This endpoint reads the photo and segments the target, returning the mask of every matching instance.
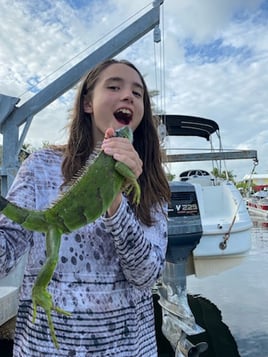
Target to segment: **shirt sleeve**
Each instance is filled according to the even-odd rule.
[[[20,257],[28,251],[33,233],[25,229],[20,225],[7,218],[2,213],[0,216],[0,277],[4,277],[14,267],[15,267]],[[31,160],[25,160],[19,170],[6,198],[20,207],[34,208],[34,199],[33,172],[31,168]]]
[[[102,216],[106,231],[112,235],[116,251],[118,255],[122,269],[127,280],[139,288],[152,287],[161,274],[164,266],[167,243],[167,205],[153,209],[152,212],[155,223],[150,227],[141,224],[135,215],[128,203],[127,199],[123,197],[121,204],[114,216],[110,217]]]

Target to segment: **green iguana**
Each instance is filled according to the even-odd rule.
[[[133,203],[138,204],[140,199],[140,188],[135,176],[127,166],[120,162],[115,161],[111,156],[106,155],[102,150],[92,164],[85,167],[83,173],[67,191],[48,209],[41,211],[30,210],[16,206],[0,195],[0,212],[26,229],[34,231],[43,232],[46,234],[46,260],[36,279],[35,283],[32,290],[33,312],[33,323],[36,318],[37,306],[41,306],[44,310],[47,316],[48,324],[53,342],[56,348],[59,348],[51,315],[52,310],[65,315],[72,315],[69,313],[54,305],[51,294],[47,291],[47,287],[52,277],[58,261],[59,251],[62,233],[69,233],[95,220],[107,211],[113,201],[120,191],[126,188],[128,193],[134,189]],[[107,128],[106,137],[117,136],[128,138],[131,142],[133,139],[133,134],[131,129],[126,126],[115,131]],[[102,183],[101,177],[107,178],[108,184]]]

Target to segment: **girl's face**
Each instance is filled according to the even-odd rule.
[[[143,100],[144,94],[144,90],[142,82],[138,73],[132,68],[125,64],[119,63],[115,63],[106,68],[101,74],[94,88],[90,102],[85,101],[84,106],[84,111],[91,114],[92,122],[94,130],[94,137],[96,141],[102,140],[106,129],[111,127],[116,130],[121,127],[128,125],[134,131],[140,123],[143,117],[144,111],[144,104]]]

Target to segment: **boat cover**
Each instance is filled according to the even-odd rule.
[[[219,126],[214,120],[194,116],[166,114],[164,115],[160,115],[162,122],[166,125],[167,129],[168,135],[173,136],[196,136],[203,137],[208,140],[209,140],[210,135],[219,130]]]

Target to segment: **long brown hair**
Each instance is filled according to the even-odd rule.
[[[136,216],[145,224],[149,226],[153,224],[150,209],[158,204],[162,204],[170,200],[170,191],[166,176],[162,166],[162,159],[158,136],[152,113],[149,93],[143,77],[136,67],[131,63],[125,60],[108,59],[100,63],[87,74],[82,81],[78,90],[73,109],[69,130],[69,139],[64,152],[64,158],[62,166],[62,172],[65,179],[65,184],[69,182],[85,164],[95,145],[93,134],[91,115],[84,112],[84,99],[91,100],[94,88],[102,71],[111,65],[117,63],[122,63],[127,65],[134,69],[140,76],[144,89],[144,114],[139,126],[135,129],[133,144],[140,157],[143,162],[143,172],[138,180],[141,187],[141,200],[139,206],[133,206]],[[132,195],[130,192],[129,201],[132,202]]]

